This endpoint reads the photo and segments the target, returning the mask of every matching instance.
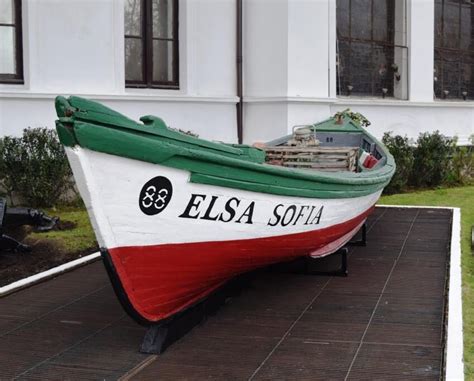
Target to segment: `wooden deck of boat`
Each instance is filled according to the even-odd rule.
[[[0,379],[43,380],[51,379],[94,380],[134,379],[139,380],[190,380],[213,379],[221,380],[414,379],[439,379],[442,372],[444,341],[443,325],[446,287],[446,269],[449,257],[451,211],[436,209],[402,209],[378,208],[368,221],[368,243],[366,247],[354,247],[349,251],[349,277],[316,276],[280,271],[259,272],[239,295],[220,308],[218,312],[158,356],[140,354],[137,350],[145,331],[125,315],[114,295],[102,264],[97,262],[0,299]]]

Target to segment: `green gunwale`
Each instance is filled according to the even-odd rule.
[[[55,99],[58,118],[56,122],[59,138],[64,145],[71,147],[78,145],[91,150],[190,171],[191,182],[287,196],[318,198],[334,198],[357,197],[377,192],[387,185],[395,170],[395,162],[386,148],[351,119],[346,117],[342,126],[336,125],[331,118],[314,126],[315,130],[352,132],[360,131],[376,142],[387,158],[372,169],[357,173],[349,172],[321,172],[268,165],[264,163],[264,151],[244,145],[232,145],[208,141],[187,135],[168,128],[161,119],[153,116],[145,116],[140,119],[143,123],[138,123],[96,102],[78,97],[65,98],[60,96]]]

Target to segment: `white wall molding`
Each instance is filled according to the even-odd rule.
[[[320,103],[333,105],[350,106],[360,106],[389,107],[412,107],[457,108],[463,108],[470,109],[474,108],[474,101],[463,101],[437,100],[422,102],[413,101],[390,98],[383,99],[379,97],[349,97],[343,96],[327,98],[313,97],[287,96],[273,96],[269,95],[265,96],[247,96],[243,98],[244,103]]]
[[[331,104],[337,102],[337,98],[326,98],[310,97],[288,96],[248,96],[243,98],[243,103],[318,103]]]
[[[371,97],[364,98],[350,97],[340,97],[333,103],[339,105],[357,105],[383,107],[416,107],[439,108],[468,108],[466,109],[474,108],[474,101],[449,101],[451,100],[443,101],[412,101],[392,99],[371,98]]]
[[[162,102],[189,102],[224,103],[230,103],[234,104],[238,102],[239,98],[233,95],[221,96],[183,95],[160,95],[148,93],[105,94],[87,94],[73,93],[75,95],[98,100],[131,101]],[[15,92],[0,92],[0,98],[13,99],[27,99],[31,100],[38,99],[53,99],[59,94],[55,93],[33,93],[25,91],[19,91]]]

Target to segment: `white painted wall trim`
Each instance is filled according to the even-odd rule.
[[[145,101],[174,102],[185,102],[192,103],[196,102],[219,103],[230,103],[234,104],[238,102],[239,98],[233,95],[219,96],[182,95],[163,95],[139,93],[117,94],[86,94],[74,93],[74,95],[99,100]],[[46,93],[16,92],[0,92],[0,98],[13,99],[53,99],[59,94],[55,93]]]
[[[371,97],[348,97],[340,96],[336,98],[301,97],[298,96],[247,96],[243,98],[244,103],[311,103],[347,106],[363,106],[386,107],[414,107],[449,108],[474,108],[474,101],[445,101],[437,100],[426,102],[418,102],[406,100],[373,98]]]
[[[449,277],[448,307],[447,328],[447,337],[445,351],[445,380],[464,380],[463,345],[463,330],[462,307],[462,283],[461,260],[461,212],[460,208],[452,207],[441,207],[406,205],[377,205],[381,207],[396,208],[415,208],[438,209],[445,209],[452,210],[453,215],[452,222],[450,260]]]
[[[100,253],[96,252],[87,256],[71,261],[61,265],[39,273],[34,275],[17,281],[9,284],[0,288],[0,298],[8,294],[15,292],[44,280],[84,265],[94,261],[100,257]]]
[[[439,101],[419,102],[403,100],[390,99],[370,98],[341,97],[337,99],[337,101],[333,104],[339,105],[343,105],[376,106],[380,106],[384,107],[391,106],[400,107],[398,106],[409,107],[423,107],[446,108],[474,108],[474,101]]]
[[[337,98],[327,98],[309,97],[287,96],[246,96],[242,99],[244,103],[315,103],[332,104],[338,102]]]

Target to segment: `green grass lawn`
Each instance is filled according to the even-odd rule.
[[[467,379],[474,380],[474,258],[471,252],[471,228],[474,224],[474,186],[467,186],[455,188],[446,188],[387,196],[383,196],[378,204],[397,205],[414,205],[461,207],[462,235],[462,272],[463,294],[464,348],[465,373]]]

